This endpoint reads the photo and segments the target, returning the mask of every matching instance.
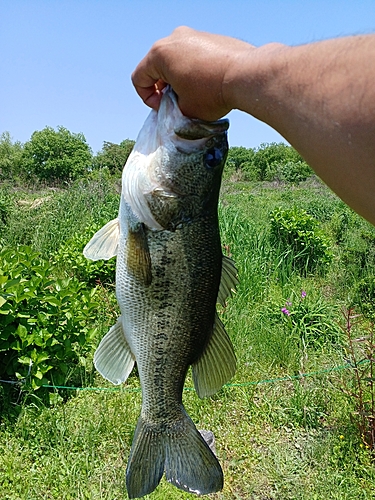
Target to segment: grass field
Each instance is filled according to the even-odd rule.
[[[238,267],[240,282],[237,292],[220,313],[235,347],[239,366],[234,379],[213,397],[201,401],[191,389],[193,385],[189,374],[183,403],[199,429],[211,429],[215,433],[217,453],[224,471],[225,485],[223,491],[210,496],[214,499],[286,500],[291,499],[375,499],[373,451],[357,425],[358,395],[354,370],[347,367],[350,356],[343,312],[352,306],[362,312],[358,283],[373,279],[375,267],[373,246],[375,230],[347,207],[314,177],[300,186],[224,180],[219,211],[224,251],[232,256]],[[48,405],[37,390],[10,400],[3,397],[0,430],[0,497],[7,500],[68,499],[126,500],[125,470],[133,433],[140,409],[141,397],[137,376],[133,373],[123,388],[115,389],[91,371],[92,352],[81,368],[81,380],[90,387],[60,393]],[[102,224],[117,214],[118,194],[108,178],[78,183],[67,190],[18,191],[3,187],[0,195],[10,203],[0,237],[4,245],[30,244],[46,259],[51,259],[74,233],[85,230],[89,224]],[[332,258],[329,263],[311,271],[294,268],[294,256],[270,241],[270,213],[292,207],[311,215],[329,242]],[[107,300],[94,320],[100,338],[113,323],[116,312],[111,284],[101,290]],[[195,498],[174,488],[163,480],[155,492],[145,498],[152,500]],[[371,327],[371,299],[367,297],[367,316],[350,332],[356,337],[365,337]],[[372,382],[363,382],[364,399],[371,398]],[[358,357],[365,356],[367,343],[356,344]],[[61,273],[76,273],[71,265]]]

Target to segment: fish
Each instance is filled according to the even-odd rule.
[[[164,91],[158,111],[152,110],[140,131],[134,147],[123,169],[121,197],[118,217],[109,222],[94,235],[84,249],[85,257],[92,260],[109,259],[116,256],[116,294],[121,314],[116,323],[102,339],[94,355],[95,367],[104,378],[117,385],[125,382],[136,362],[142,393],[141,412],[136,426],[126,471],[126,485],[129,498],[138,498],[155,491],[164,473],[167,480],[181,490],[201,495],[219,491],[223,486],[223,473],[219,462],[185,410],[182,400],[183,386],[190,365],[196,392],[200,398],[211,396],[233,377],[236,369],[236,358],[232,343],[217,313],[216,303],[224,305],[238,283],[237,270],[233,261],[222,253],[218,219],[218,203],[222,174],[228,150],[227,133],[229,122],[226,118],[211,123],[189,118],[180,113],[176,93],[169,87]]]

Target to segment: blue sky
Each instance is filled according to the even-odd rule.
[[[183,24],[198,29],[237,37],[258,46],[273,41],[294,45],[340,36],[375,32],[375,0],[265,0],[261,1],[245,0],[173,0],[0,0],[0,132],[9,131],[14,140],[27,141],[35,130],[62,125],[71,131],[83,133],[94,152],[100,150],[104,140],[118,143],[126,138],[135,139],[149,111],[136,94],[130,80],[130,75],[137,64],[156,40],[167,35],[176,27]],[[281,137],[268,126],[241,112],[233,111],[228,116],[231,122],[229,141],[232,146],[256,147],[263,142],[281,141]]]

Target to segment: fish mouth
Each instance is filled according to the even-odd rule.
[[[174,129],[174,133],[180,138],[188,140],[192,140],[207,139],[217,135],[226,134],[229,127],[229,119],[224,119],[218,120],[214,122],[206,122],[201,120],[195,119],[190,119],[189,121],[184,123],[179,127]]]
[[[190,118],[182,114],[178,104],[178,99],[176,94],[169,85],[164,90],[162,99],[158,113],[158,120],[162,125],[162,129],[168,134],[174,135],[180,139],[190,141],[197,141],[202,140],[202,144],[208,139],[214,136],[225,134],[229,127],[229,120],[224,118],[216,121],[210,122],[198,119]]]

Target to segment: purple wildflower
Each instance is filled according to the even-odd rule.
[[[306,291],[302,290],[301,293],[301,297],[304,298],[305,298],[307,294],[306,295]]]
[[[290,311],[284,307],[280,310],[285,314],[285,315],[290,316]]]

